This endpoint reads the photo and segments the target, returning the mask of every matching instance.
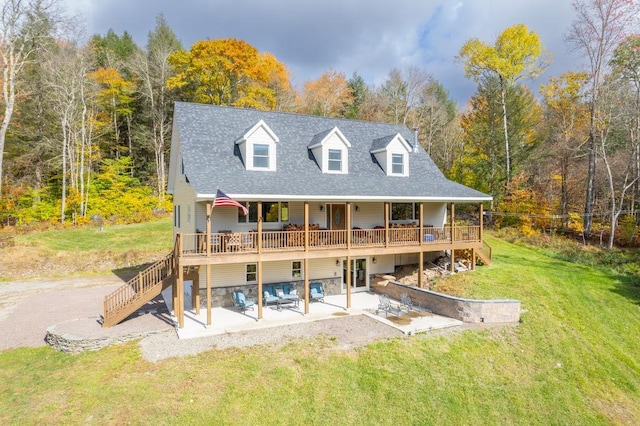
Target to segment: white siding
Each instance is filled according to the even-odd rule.
[[[365,229],[371,229],[377,226],[384,226],[384,203],[360,202],[352,203],[352,227],[359,227]],[[355,211],[357,205],[359,211]]]
[[[173,202],[174,206],[180,206],[180,227],[174,227],[174,238],[177,233],[195,233],[195,228],[194,213],[195,209],[194,205],[195,193],[190,184],[186,183],[184,176],[176,176],[176,180],[174,183],[175,192],[173,198]],[[188,212],[189,208],[191,212],[191,218],[188,217]]]
[[[214,265],[211,266],[211,271],[212,287],[224,287],[236,285],[244,285],[246,281],[246,263],[236,263],[238,264]],[[342,272],[342,259],[339,259],[339,266],[335,266],[336,258],[327,258],[323,259],[313,259],[309,261],[309,280],[341,276]],[[291,275],[292,261],[288,260],[287,261],[263,262],[263,283],[267,284],[271,283],[292,281]],[[201,288],[206,288],[206,266],[201,267]],[[304,268],[304,261],[302,265]]]
[[[396,138],[388,145],[386,153],[386,166],[385,168],[387,175],[402,176],[409,176],[409,156],[407,150],[401,141],[397,138]],[[402,154],[404,161],[404,170],[402,175],[396,174],[392,174],[392,154]]]
[[[446,203],[424,203],[423,213],[424,215],[424,225],[431,225],[436,227],[440,227],[444,226],[447,221],[447,208]]]

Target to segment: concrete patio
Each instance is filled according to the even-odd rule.
[[[236,308],[212,308],[212,324],[207,327],[207,313],[203,307],[197,315],[192,308],[191,296],[185,293],[185,320],[183,329],[176,327],[179,338],[184,339],[202,337],[235,332],[269,328],[352,315],[366,315],[401,331],[406,334],[411,334],[449,327],[461,325],[462,321],[434,314],[424,311],[415,310],[400,316],[394,316],[390,314],[386,318],[384,312],[376,313],[379,299],[377,294],[369,292],[358,292],[351,295],[351,307],[346,309],[346,295],[326,296],[324,302],[316,302],[310,303],[309,314],[304,315],[304,300],[300,300],[298,309],[291,305],[278,310],[276,306],[264,306],[263,311],[263,319],[257,320],[257,304],[253,309],[242,313]],[[170,289],[163,294],[167,306],[171,310],[172,306]],[[399,305],[399,301],[391,301]]]

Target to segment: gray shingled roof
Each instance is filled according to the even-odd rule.
[[[388,177],[370,152],[373,142],[400,133],[408,142],[413,140],[412,132],[404,126],[285,113],[177,102],[174,111],[174,128],[179,133],[185,173],[197,196],[202,198],[215,194],[218,188],[230,196],[255,194],[265,200],[271,196],[286,200],[288,196],[294,198],[358,200],[375,198],[393,200],[426,200],[430,199],[466,201],[489,200],[489,196],[446,179],[422,148],[409,154],[409,177]],[[246,171],[238,146],[234,143],[262,119],[279,138],[277,145],[277,172]],[[348,154],[349,174],[323,174],[308,147],[315,138],[335,128],[339,128],[351,144]]]

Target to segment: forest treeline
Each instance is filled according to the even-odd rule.
[[[536,92],[526,86],[527,79],[541,75],[550,61],[536,33],[520,23],[504,30],[494,41],[470,40],[457,52],[452,52],[452,67],[464,67],[466,75],[477,83],[477,90],[461,112],[444,86],[421,67],[391,68],[383,84],[369,85],[355,72],[349,75],[331,69],[299,88],[293,87],[288,67],[269,52],[261,52],[243,40],[228,38],[201,40],[186,48],[161,14],[143,46],[137,46],[129,33],[117,34],[113,31],[82,39],[82,22],[66,19],[56,0],[6,0],[2,10],[0,53],[2,57],[3,119],[0,134],[0,223],[4,226],[63,223],[81,224],[96,218],[122,223],[147,220],[157,212],[171,211],[171,199],[165,194],[173,102],[177,100],[402,124],[418,130],[420,143],[447,177],[494,196],[490,209],[497,224],[517,225],[525,232],[551,227],[582,233],[587,237],[605,233],[611,246],[615,237],[628,244],[634,241],[640,190],[640,37],[637,32],[638,2],[623,0],[582,0],[574,3],[575,18],[566,31],[566,43],[585,60],[586,67],[550,77]]]

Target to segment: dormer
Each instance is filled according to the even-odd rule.
[[[384,137],[374,140],[370,151],[375,157],[387,176],[409,176],[409,153],[413,151],[411,145],[399,134]]]
[[[262,119],[253,126],[240,138],[235,142],[239,148],[247,170],[266,171],[276,171],[277,158],[276,151],[276,143],[280,141],[277,136]]]
[[[323,173],[334,174],[348,174],[348,149],[352,146],[342,132],[336,126],[333,129],[322,132],[314,136],[307,148],[311,150]]]

